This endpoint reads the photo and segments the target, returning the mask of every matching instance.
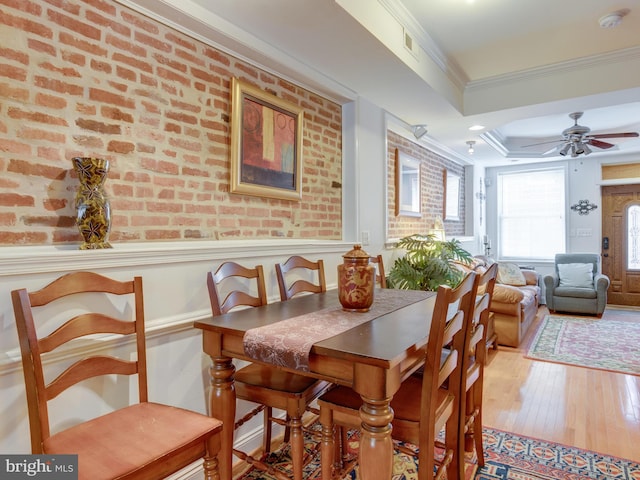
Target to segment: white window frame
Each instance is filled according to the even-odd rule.
[[[554,163],[553,165],[542,165],[534,166],[530,165],[519,168],[514,168],[496,169],[496,215],[497,253],[499,259],[513,261],[517,262],[522,261],[553,261],[555,253],[565,252],[567,243],[567,207],[568,173],[566,164],[559,165]],[[549,172],[552,171],[561,171],[563,176],[563,190],[561,193],[561,204],[558,214],[561,220],[560,225],[561,230],[559,233],[558,244],[554,252],[547,252],[547,254],[536,255],[536,254],[526,256],[520,255],[511,255],[504,251],[504,246],[502,227],[503,229],[503,216],[501,204],[502,200],[501,184],[502,178],[508,175],[535,175],[536,173]],[[535,204],[533,204],[531,209],[535,209]]]

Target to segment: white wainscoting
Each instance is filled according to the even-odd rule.
[[[30,452],[29,426],[19,347],[10,295],[11,290],[21,288],[36,290],[69,271],[89,270],[119,279],[127,279],[140,274],[143,278],[145,301],[150,399],[206,413],[210,359],[202,353],[201,333],[192,326],[194,321],[210,316],[210,306],[206,283],[206,273],[228,259],[247,265],[262,264],[265,270],[269,301],[279,300],[274,264],[296,254],[324,260],[328,287],[336,287],[336,266],[343,261],[341,255],[354,247],[351,242],[281,241],[178,242],[116,245],[110,250],[81,251],[66,247],[5,247],[0,249],[0,347],[0,388],[3,394],[0,409],[0,451],[6,454]],[[117,394],[102,394],[104,383],[88,381],[87,385],[76,386],[69,396],[54,400],[51,413],[59,427],[90,417],[96,410],[104,412],[129,401],[135,390],[135,384],[116,385]],[[126,348],[116,337],[106,337],[70,351],[51,360],[49,366],[60,369],[71,360],[89,350]],[[236,446],[250,452],[261,445],[261,417],[243,426],[237,433]],[[186,469],[174,478],[190,478],[193,469]],[[247,412],[250,405],[238,405],[238,416]]]

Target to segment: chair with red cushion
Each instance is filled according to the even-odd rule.
[[[421,373],[412,375],[403,382],[391,401],[394,417],[392,421],[392,436],[394,440],[417,446],[418,452],[398,442],[395,447],[405,453],[417,456],[419,465],[418,480],[449,478],[454,479],[463,478],[458,457],[461,451],[460,425],[459,421],[460,409],[463,404],[461,388],[465,338],[475,297],[476,283],[476,274],[470,271],[455,289],[445,286],[439,286],[429,329],[424,368]],[[334,471],[335,447],[335,425],[346,428],[361,428],[360,409],[362,398],[349,387],[339,386],[322,395],[319,400],[322,435],[321,455],[323,480],[331,480]],[[444,429],[444,442],[437,441],[438,434]],[[436,447],[441,448],[443,453],[436,454]]]
[[[78,454],[78,478],[90,480],[163,478],[189,465],[199,458],[204,458],[204,477],[210,480],[219,479],[217,455],[221,444],[222,422],[209,416],[184,409],[148,401],[142,277],[127,281],[118,281],[91,272],[77,272],[62,276],[40,290],[29,292],[25,289],[14,290],[11,294],[20,343],[28,404],[32,454]],[[121,404],[108,413],[54,431],[50,423],[49,402],[54,399],[58,402],[69,399],[68,388],[91,388],[100,377],[104,377],[98,393],[110,403]],[[103,388],[121,385],[112,375],[137,376],[138,403],[129,404],[128,397],[106,396]],[[52,374],[49,358],[58,362],[79,347],[84,355],[61,373]],[[104,335],[119,337],[117,347],[106,352]],[[116,307],[121,298],[133,297],[128,308]],[[128,352],[119,357],[110,352],[123,350],[129,346]],[[43,330],[52,332],[45,335]]]
[[[300,256],[293,256],[283,263],[276,263],[275,268],[280,292],[281,300],[285,301],[302,292],[319,293],[326,291],[326,284],[323,260],[312,261]],[[315,273],[318,276],[315,282],[311,277]],[[305,276],[294,277],[298,272]]]
[[[281,370],[275,367],[255,363],[251,363],[235,372],[235,384],[236,398],[260,404],[260,406],[236,422],[236,428],[264,409],[264,422],[263,449],[265,453],[271,451],[272,422],[286,426],[285,441],[290,441],[293,475],[294,480],[302,480],[304,457],[302,426],[302,417],[310,403],[329,387],[327,382]],[[267,304],[263,268],[260,264],[250,269],[234,262],[224,262],[215,273],[208,272],[207,279],[213,316],[223,315],[238,307],[257,307]],[[238,450],[234,450],[234,454],[263,470],[269,469],[266,465]],[[274,417],[272,413],[273,408],[284,410],[287,415],[286,422]]]
[[[477,293],[482,295],[477,295],[465,343],[463,363],[463,373],[462,394],[466,395],[464,405],[464,415],[461,415],[461,429],[460,434],[464,439],[464,451],[473,451],[475,446],[478,465],[484,467],[484,454],[482,440],[482,406],[484,370],[487,360],[487,337],[489,318],[489,309],[498,270],[498,264],[494,263],[483,273],[478,275]],[[464,452],[461,452],[460,458],[462,468],[464,468]]]
[[[370,257],[370,263],[374,264],[376,268],[376,283],[382,288],[387,288],[385,272],[384,268],[384,264],[382,255],[378,255]]]

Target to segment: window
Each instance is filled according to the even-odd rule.
[[[395,152],[396,158],[396,216],[400,215],[421,217],[421,186],[420,161],[401,152],[396,148]]]
[[[565,169],[555,167],[544,169],[513,172],[500,172],[497,177],[498,191],[498,220],[499,258],[550,260],[554,258],[555,254],[565,251]]]
[[[460,206],[460,176],[450,173],[445,170],[445,174],[444,189],[445,193],[444,195],[445,201],[444,218],[447,220],[453,220],[457,221],[460,220],[459,214]]]

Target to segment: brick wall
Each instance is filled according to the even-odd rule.
[[[341,110],[340,106],[132,11],[110,0],[0,0],[0,245],[73,244],[82,242],[75,224],[74,196],[79,183],[70,163],[73,156],[92,156],[109,159],[111,166],[105,188],[111,201],[112,219],[111,242],[204,239],[267,238],[341,239]],[[230,79],[235,76],[305,108],[303,146],[303,200],[296,202],[230,194]]]
[[[417,233],[426,234],[433,228],[437,216],[443,218],[444,192],[443,171],[446,170],[461,177],[460,192],[460,221],[444,220],[446,235],[464,236],[464,227],[465,205],[464,200],[465,178],[463,166],[438,155],[422,146],[413,142],[391,131],[388,131],[387,174],[388,194],[388,238],[400,238]],[[422,214],[419,218],[401,215],[395,216],[395,152],[395,148],[421,162],[421,210]]]

